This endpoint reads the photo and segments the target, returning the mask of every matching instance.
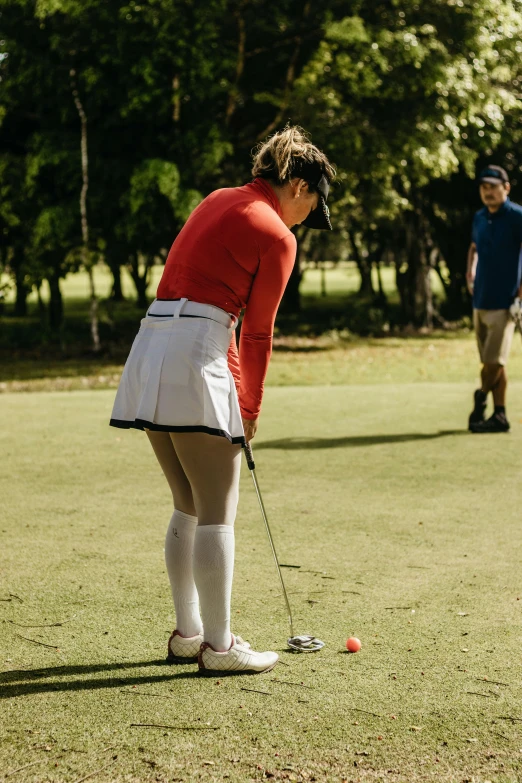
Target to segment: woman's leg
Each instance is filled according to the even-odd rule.
[[[187,433],[169,433],[181,467],[191,489],[195,510],[199,525],[233,525],[236,516],[239,492],[239,482],[241,462],[241,445],[232,444],[224,437],[194,432]]]
[[[192,492],[190,483],[181,465],[169,433],[145,430],[155,454],[169,485],[173,498],[175,508],[191,516],[196,515]]]
[[[199,600],[193,573],[193,562],[194,540],[197,526],[197,522],[190,484],[181,466],[169,434],[161,432],[146,431],[155,454],[169,484],[173,496],[174,510],[167,531],[165,541],[165,560],[176,612],[176,629],[182,637],[196,636],[202,632],[202,625],[199,610]]]
[[[217,651],[227,651],[231,646],[230,619],[230,605],[234,560],[234,522],[237,509],[241,460],[241,445],[232,445],[226,438],[200,433],[171,433],[171,437],[182,468],[191,485],[198,522],[195,538],[193,571],[199,597],[204,630],[204,639]]]

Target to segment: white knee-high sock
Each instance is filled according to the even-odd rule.
[[[230,618],[230,605],[233,575],[235,541],[233,525],[199,525],[196,531],[194,546],[194,577],[200,600],[204,639],[217,651],[227,651],[231,645]]]
[[[202,633],[202,624],[199,611],[199,601],[193,573],[193,560],[194,542],[197,525],[197,518],[175,509],[170,521],[165,540],[165,559],[175,607],[176,617],[176,628],[182,636],[190,637]]]

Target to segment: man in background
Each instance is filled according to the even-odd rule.
[[[466,278],[469,291],[473,296],[473,320],[482,367],[481,374],[481,388],[474,392],[474,408],[469,417],[469,430],[475,433],[509,432],[510,427],[505,408],[507,382],[506,367],[515,326],[514,318],[520,318],[520,305],[518,298],[522,296],[521,278],[522,274],[522,207],[512,202],[509,197],[510,185],[507,172],[498,165],[490,165],[479,174],[480,197],[485,206],[474,215],[472,240],[468,253]],[[492,391],[494,411],[491,417],[485,420],[487,394]]]

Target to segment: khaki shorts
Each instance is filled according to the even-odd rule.
[[[509,311],[505,309],[496,310],[473,309],[473,322],[480,356],[482,363],[505,365],[509,356],[515,325]]]

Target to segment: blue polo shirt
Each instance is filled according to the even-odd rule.
[[[473,308],[478,309],[495,310],[509,308],[517,294],[522,275],[522,207],[508,199],[496,213],[490,213],[486,206],[476,213],[473,220],[472,239],[477,248],[478,260],[473,292]]]

